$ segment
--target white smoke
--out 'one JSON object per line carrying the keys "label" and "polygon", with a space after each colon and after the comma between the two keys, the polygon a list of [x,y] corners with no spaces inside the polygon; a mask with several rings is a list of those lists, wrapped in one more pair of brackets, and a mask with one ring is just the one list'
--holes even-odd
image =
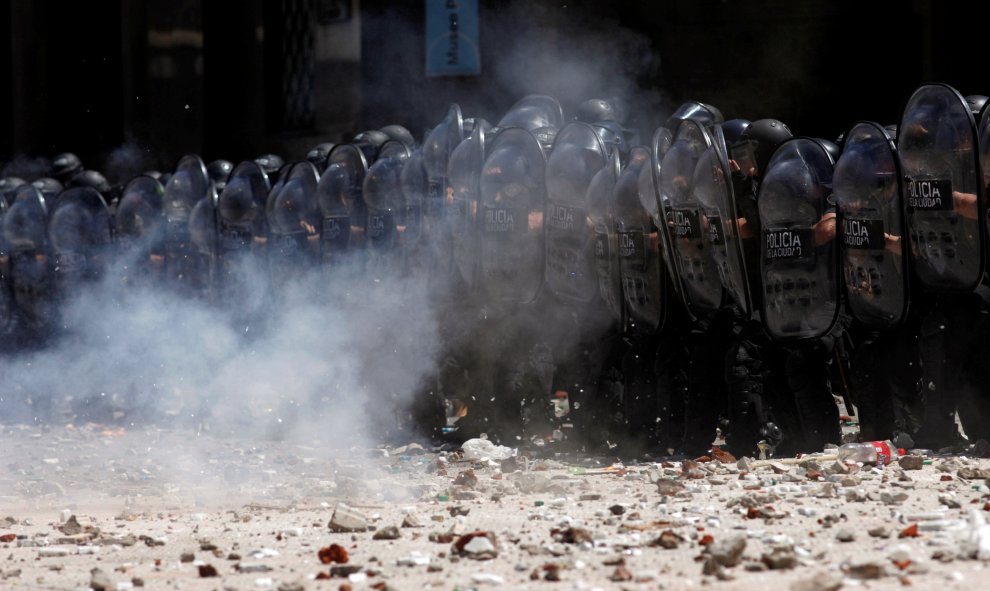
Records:
{"label": "white smoke", "polygon": [[[178,295],[161,286],[141,287],[123,282],[116,273],[77,293],[61,307],[62,336],[38,351],[0,356],[0,371],[5,385],[0,397],[0,417],[7,422],[92,422],[137,426],[160,423],[211,434],[321,442],[328,447],[379,444],[388,438],[413,437],[406,414],[434,365],[438,347],[434,312],[418,279],[398,279],[337,281],[315,270],[280,288],[271,298],[267,274],[244,268],[236,301],[206,302]],[[245,311],[262,313],[262,317],[245,321]]]}

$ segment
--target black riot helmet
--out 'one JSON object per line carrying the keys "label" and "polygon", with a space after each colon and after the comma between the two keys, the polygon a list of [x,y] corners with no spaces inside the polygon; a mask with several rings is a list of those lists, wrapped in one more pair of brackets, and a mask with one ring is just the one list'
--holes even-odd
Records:
{"label": "black riot helmet", "polygon": [[93,170],[83,170],[72,177],[66,185],[67,188],[82,187],[89,187],[96,190],[105,196],[111,192],[111,187],[106,179],[100,172]]}
{"label": "black riot helmet", "polygon": [[496,127],[500,129],[508,127],[520,127],[529,131],[544,127],[553,127],[560,128],[563,124],[564,120],[562,107],[556,98],[546,95],[528,95],[517,101],[501,119]]}
{"label": "black riot helmet", "polygon": [[233,170],[233,165],[230,161],[222,159],[218,159],[211,162],[207,167],[207,173],[211,181],[217,188],[218,192],[222,190]]}
{"label": "black riot helmet", "polygon": [[82,164],[78,156],[70,152],[66,152],[56,156],[53,161],[53,173],[55,177],[65,184],[71,177],[83,169]]}
{"label": "black riot helmet", "polygon": [[318,144],[307,153],[306,158],[317,170],[321,174],[326,168],[326,159],[330,152],[335,146],[335,144],[331,142],[326,142]]}
{"label": "black riot helmet", "polygon": [[264,171],[270,179],[274,179],[278,178],[278,174],[285,164],[284,159],[277,155],[269,153],[257,157],[254,160]]}
{"label": "black riot helmet", "polygon": [[64,188],[61,182],[56,179],[49,177],[42,177],[30,183],[40,191],[47,201],[54,202],[54,199],[62,192]]}
{"label": "black riot helmet", "polygon": [[722,130],[726,145],[731,145],[738,141],[751,124],[750,120],[737,118],[726,121],[720,125]]}
{"label": "black riot helmet", "polygon": [[0,199],[8,205],[12,204],[14,200],[17,188],[27,183],[19,177],[6,177],[1,179],[0,180]]}
{"label": "black riot helmet", "polygon": [[986,95],[966,95],[964,99],[974,117],[978,120],[989,99]]}
{"label": "black riot helmet", "polygon": [[793,136],[789,128],[782,122],[776,119],[761,119],[751,123],[742,134],[737,142],[730,147],[730,158],[736,161],[742,171],[748,174],[752,171],[752,176],[761,177],[774,151],[785,141]]}
{"label": "black riot helmet", "polygon": [[369,165],[375,161],[382,146],[386,142],[391,138],[384,132],[377,130],[366,130],[355,135],[352,141],[353,145],[360,149]]}
{"label": "black riot helmet", "polygon": [[415,147],[415,140],[411,132],[403,126],[395,124],[391,124],[381,128],[379,131],[387,135],[390,140],[394,140],[400,142],[406,146],[411,150]]}
{"label": "black riot helmet", "polygon": [[585,101],[578,107],[575,119],[586,123],[593,124],[605,121],[618,121],[618,117],[615,109],[611,102],[603,99],[590,99]]}
{"label": "black riot helmet", "polygon": [[832,159],[833,162],[838,161],[842,150],[838,144],[829,140],[821,138],[815,138],[818,143],[823,147]]}
{"label": "black riot helmet", "polygon": [[720,110],[711,105],[695,101],[688,101],[679,106],[677,110],[669,116],[664,126],[676,135],[677,128],[681,122],[688,120],[694,120],[705,126],[710,126],[725,121]]}

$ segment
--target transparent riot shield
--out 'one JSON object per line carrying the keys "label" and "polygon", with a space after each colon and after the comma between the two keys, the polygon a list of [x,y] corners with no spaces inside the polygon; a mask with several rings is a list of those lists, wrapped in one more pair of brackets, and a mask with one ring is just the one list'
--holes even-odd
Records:
{"label": "transparent riot shield", "polygon": [[905,223],[915,276],[922,287],[935,291],[969,291],[975,288],[983,278],[985,257],[982,217],[985,190],[980,170],[977,133],[973,117],[963,97],[951,87],[941,84],[929,84],[916,89],[905,107],[898,130],[897,148],[903,177],[902,186]]}
{"label": "transparent riot shield", "polygon": [[896,149],[893,141],[879,124],[862,122],[853,126],[846,135],[843,151],[836,164],[833,179],[834,198],[841,214],[840,262],[848,306],[854,317],[866,326],[883,330],[895,328],[905,317],[908,305],[908,286],[907,263],[903,240],[903,210],[901,202],[901,177]]}
{"label": "transparent riot shield", "polygon": [[548,289],[559,299],[579,303],[589,303],[599,297],[595,261],[594,229],[590,219],[590,205],[587,200],[589,186],[593,177],[607,164],[606,147],[592,126],[579,122],[573,122],[560,129],[547,162],[546,176],[547,202],[544,223],[546,238],[545,280]]}
{"label": "transparent riot shield", "polygon": [[752,301],[743,248],[741,216],[736,207],[730,175],[727,148],[721,128],[717,125],[713,131],[713,142],[700,157],[696,166],[693,183],[695,194],[701,207],[702,233],[714,261],[722,286],[735,305],[739,307],[743,315],[747,317],[752,313]]}
{"label": "transparent riot shield", "polygon": [[704,317],[712,314],[719,309],[723,300],[723,289],[716,265],[704,233],[707,225],[693,187],[696,166],[703,153],[711,144],[710,134],[702,125],[693,120],[684,120],[679,126],[673,142],[661,162],[660,175],[660,205],[666,224],[660,229],[667,234],[667,241],[670,245],[670,257],[678,276],[681,296],[688,311],[694,318]]}
{"label": "transparent riot shield", "polygon": [[838,244],[836,239],[834,212],[829,211],[834,161],[821,144],[809,138],[793,138],[782,144],[771,158],[758,195],[758,206],[762,229],[761,269],[763,280],[763,323],[770,336],[779,341],[820,338],[831,329],[838,315],[839,289],[837,266]]}
{"label": "transparent riot shield", "polygon": [[481,237],[480,282],[485,292],[496,301],[523,304],[535,301],[543,283],[545,263],[544,215],[547,205],[547,171],[546,158],[539,142],[529,131],[521,128],[504,128],[493,139],[481,172],[481,207],[479,225]]}

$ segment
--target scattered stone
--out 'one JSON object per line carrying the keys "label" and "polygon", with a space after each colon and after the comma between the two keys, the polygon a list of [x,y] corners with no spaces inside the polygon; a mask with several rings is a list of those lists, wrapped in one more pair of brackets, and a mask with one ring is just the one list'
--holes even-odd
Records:
{"label": "scattered stone", "polygon": [[880,495],[880,500],[887,505],[899,505],[909,498],[908,494],[904,492],[892,493],[884,491]]}
{"label": "scattered stone", "polygon": [[40,548],[38,554],[39,558],[54,557],[64,557],[69,555],[69,550],[66,548]]}
{"label": "scattered stone", "polygon": [[579,498],[580,501],[596,501],[602,498],[602,494],[582,494]]}
{"label": "scattered stone", "polygon": [[957,471],[957,476],[962,479],[969,480],[985,480],[990,478],[990,469],[962,468]]}
{"label": "scattered stone", "polygon": [[961,508],[961,504],[956,498],[955,496],[947,493],[943,493],[938,496],[939,503],[951,509],[957,509]]}
{"label": "scattered stone", "polygon": [[919,528],[917,523],[911,525],[904,529],[899,533],[898,538],[914,538],[918,537],[919,533],[918,534]]}
{"label": "scattered stone", "polygon": [[843,568],[845,574],[851,578],[863,580],[873,580],[883,578],[887,573],[885,565],[874,562],[867,562],[853,565],[848,565]]}
{"label": "scattered stone", "polygon": [[209,564],[205,564],[198,567],[199,576],[202,578],[216,577],[220,575],[219,574],[216,568]]}
{"label": "scattered stone", "polygon": [[235,566],[235,569],[240,573],[261,573],[270,572],[273,568],[261,563],[240,563]]}
{"label": "scattered stone", "polygon": [[610,575],[608,580],[615,582],[627,582],[633,580],[633,576],[631,572],[623,566],[619,565]]}
{"label": "scattered stone", "polygon": [[477,531],[463,535],[454,542],[451,551],[457,555],[477,560],[487,560],[495,558],[498,554],[496,537],[494,533],[486,531]]}
{"label": "scattered stone", "polygon": [[0,543],[7,543],[15,541],[17,536],[16,535],[11,533],[12,534],[8,534],[0,535]]}
{"label": "scattered stone", "polygon": [[353,532],[360,532],[367,531],[368,523],[367,517],[350,507],[342,503],[338,503],[335,508],[328,526],[332,531],[340,533]]}
{"label": "scattered stone", "polygon": [[455,478],[453,482],[454,485],[461,486],[471,489],[475,488],[478,483],[478,479],[473,469],[466,469],[458,474]]}
{"label": "scattered stone", "polygon": [[712,451],[712,459],[721,464],[732,464],[737,463],[737,458],[730,453],[716,446],[713,446]]}
{"label": "scattered stone", "polygon": [[705,552],[720,565],[729,567],[736,566],[740,561],[746,546],[746,537],[743,535],[736,535],[731,537],[722,539],[714,542],[708,545]]}
{"label": "scattered stone", "polygon": [[416,528],[423,527],[423,524],[415,514],[410,513],[405,516],[401,525],[402,528]]}
{"label": "scattered stone", "polygon": [[838,591],[843,585],[842,578],[828,573],[821,573],[809,578],[796,581],[790,586],[790,591]]}
{"label": "scattered stone", "polygon": [[337,544],[333,544],[329,546],[322,548],[318,551],[318,558],[322,564],[332,564],[330,563],[346,564],[349,560],[349,556],[347,550],[342,546]]}
{"label": "scattered stone", "polygon": [[470,508],[459,505],[455,506],[448,507],[448,512],[452,517],[463,516],[467,516],[470,512]]}
{"label": "scattered stone", "polygon": [[847,543],[855,541],[855,535],[853,531],[849,529],[840,529],[836,535],[836,539],[840,542]]}
{"label": "scattered stone", "polygon": [[400,538],[400,532],[398,528],[394,526],[387,526],[377,531],[373,536],[373,540],[395,540]]}
{"label": "scattered stone", "polygon": [[921,455],[905,455],[900,458],[898,462],[899,466],[904,470],[922,470],[924,459]]}
{"label": "scattered stone", "polygon": [[345,578],[362,571],[363,567],[359,565],[352,565],[349,564],[345,565],[336,565],[331,567],[329,572],[332,577]]}
{"label": "scattered stone", "polygon": [[555,541],[568,544],[593,543],[593,537],[590,531],[583,528],[572,528],[574,527],[560,530],[556,529],[550,532]]}
{"label": "scattered stone", "polygon": [[798,559],[791,546],[776,546],[768,553],[763,553],[761,557],[761,562],[768,568],[772,570],[786,570],[794,568],[798,565]]}
{"label": "scattered stone", "polygon": [[886,539],[890,537],[891,533],[887,527],[883,526],[878,526],[869,529],[868,532],[869,536],[879,538]]}
{"label": "scattered stone", "polygon": [[194,553],[188,552],[180,554],[180,563],[190,563],[194,561],[195,557]]}
{"label": "scattered stone", "polygon": [[675,532],[669,529],[662,532],[658,538],[650,545],[655,546],[659,546],[665,549],[677,549],[685,540],[682,536]]}
{"label": "scattered stone", "polygon": [[69,535],[75,535],[80,533],[83,531],[83,527],[78,521],[76,515],[71,515],[65,522],[65,523],[58,527],[58,530],[64,534]]}
{"label": "scattered stone", "polygon": [[626,509],[623,505],[616,504],[609,507],[609,511],[614,515],[617,516],[621,515],[625,513]]}
{"label": "scattered stone", "polygon": [[117,588],[112,582],[107,574],[98,568],[91,569],[91,579],[89,585],[92,591],[113,591]]}
{"label": "scattered stone", "polygon": [[426,566],[431,563],[431,559],[430,555],[421,553],[413,550],[409,555],[397,559],[397,566]]}
{"label": "scattered stone", "polygon": [[679,493],[685,489],[685,487],[683,483],[679,481],[671,479],[662,479],[657,482],[658,492],[663,496],[673,496]]}
{"label": "scattered stone", "polygon": [[478,573],[471,576],[472,582],[480,584],[500,585],[504,583],[504,578],[498,575],[487,573]]}

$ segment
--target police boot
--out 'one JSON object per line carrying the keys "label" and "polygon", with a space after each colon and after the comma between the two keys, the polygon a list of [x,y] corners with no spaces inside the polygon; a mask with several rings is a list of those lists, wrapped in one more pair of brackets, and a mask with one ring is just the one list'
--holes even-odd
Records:
{"label": "police boot", "polygon": [[828,387],[826,368],[819,351],[805,346],[791,351],[786,363],[788,385],[793,395],[800,426],[801,438],[795,438],[796,452],[814,452],[821,451],[827,443],[839,444],[841,437],[837,405]]}
{"label": "police boot", "polygon": [[773,452],[783,439],[782,431],[772,420],[764,398],[764,381],[762,362],[755,347],[747,342],[740,342],[731,349],[727,357],[729,366],[726,378],[728,390],[729,414],[729,432],[726,436],[727,449],[736,457],[748,456],[758,456]]}

